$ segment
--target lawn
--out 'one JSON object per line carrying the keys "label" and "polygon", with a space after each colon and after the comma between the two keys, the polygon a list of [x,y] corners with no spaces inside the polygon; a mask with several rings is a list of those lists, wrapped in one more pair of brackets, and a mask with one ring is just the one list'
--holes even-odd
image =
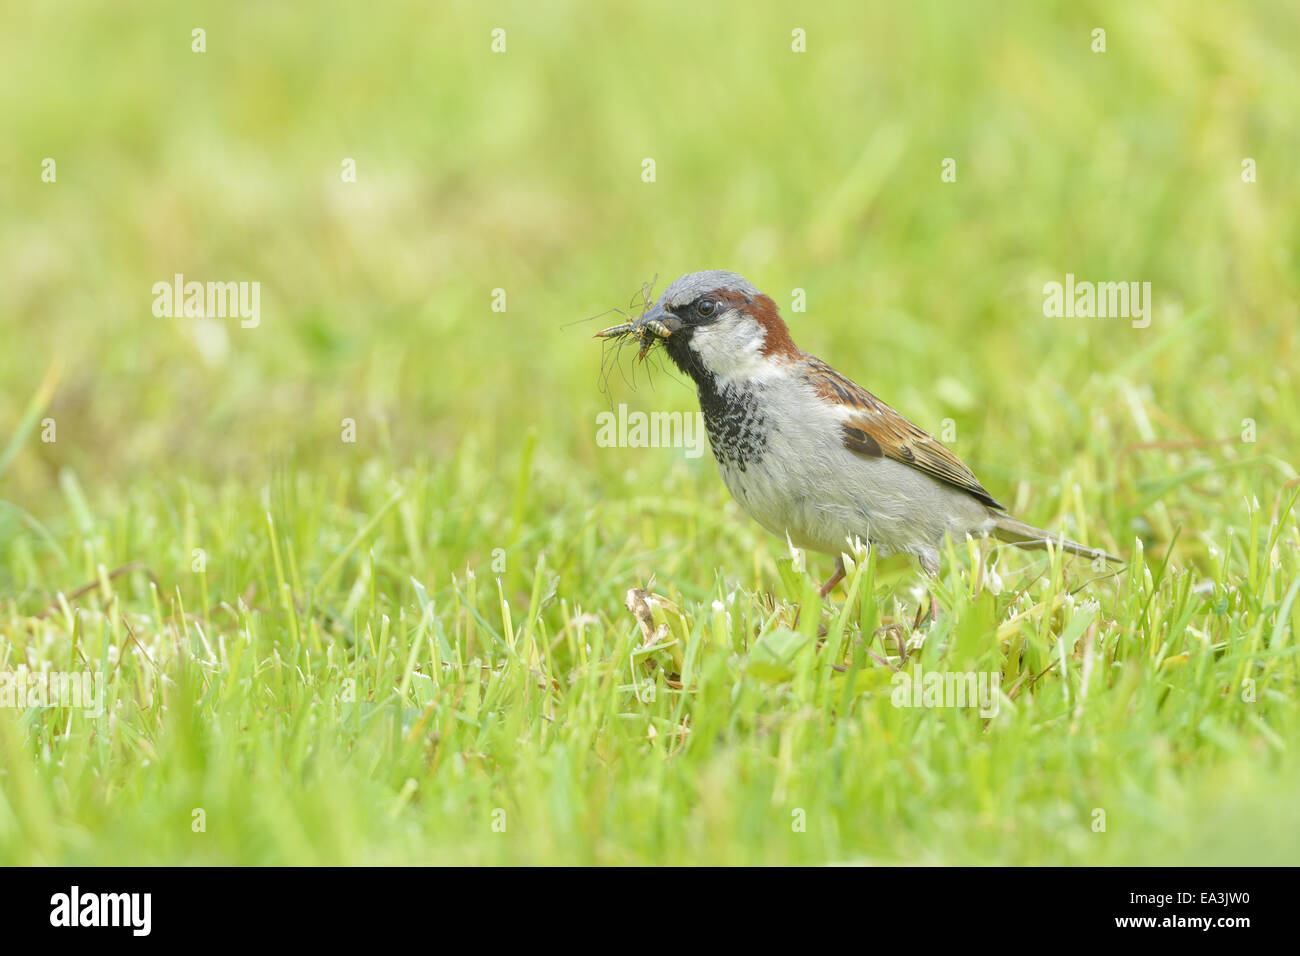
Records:
{"label": "lawn", "polygon": [[[1300,532],[1296,459],[1300,446],[1300,202],[1294,3],[652,4],[179,5],[11,4],[0,10],[0,864],[1300,864]],[[732,503],[708,452],[600,441],[602,413],[696,412],[694,391],[670,366],[609,352],[591,335],[684,271],[737,270],[775,299],[798,341],[944,440],[1017,516],[1122,556],[1119,566],[960,540],[946,556],[934,622],[915,624],[924,581],[909,561],[860,552],[844,587],[818,601],[831,558],[793,555]],[[1044,287],[1075,281],[1151,284],[1146,317],[1048,315]],[[202,283],[258,283],[256,315],[195,316],[157,301],[176,276]],[[979,674],[995,683],[990,707],[918,705],[898,687],[925,674]],[[38,674],[72,675],[102,707],[28,693]],[[627,607],[632,589],[647,589],[648,625]]]}

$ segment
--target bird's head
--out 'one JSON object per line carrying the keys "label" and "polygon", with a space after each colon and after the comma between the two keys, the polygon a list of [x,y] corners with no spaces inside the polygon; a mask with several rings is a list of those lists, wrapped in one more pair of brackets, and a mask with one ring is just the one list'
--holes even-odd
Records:
{"label": "bird's head", "polygon": [[737,274],[718,270],[690,273],[675,280],[649,309],[633,322],[597,333],[603,337],[634,335],[641,344],[641,357],[661,342],[673,362],[698,383],[705,378],[724,381],[760,378],[777,363],[799,354],[774,302]]}

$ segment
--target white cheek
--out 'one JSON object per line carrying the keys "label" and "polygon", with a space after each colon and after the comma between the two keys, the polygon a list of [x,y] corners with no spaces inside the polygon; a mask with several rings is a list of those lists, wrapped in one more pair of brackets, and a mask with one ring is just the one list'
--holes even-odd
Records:
{"label": "white cheek", "polygon": [[690,346],[700,357],[704,365],[713,372],[719,384],[735,381],[750,381],[769,377],[776,372],[774,365],[760,352],[766,333],[753,318],[747,316],[737,320],[725,318],[715,323],[697,328],[691,337]]}

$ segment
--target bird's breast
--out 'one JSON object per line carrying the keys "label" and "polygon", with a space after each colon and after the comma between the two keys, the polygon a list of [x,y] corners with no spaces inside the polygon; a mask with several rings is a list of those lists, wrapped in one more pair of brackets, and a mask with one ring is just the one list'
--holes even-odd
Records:
{"label": "bird's breast", "polygon": [[733,470],[745,471],[763,461],[768,452],[773,423],[770,416],[763,411],[762,385],[727,385],[719,388],[707,382],[699,388],[700,403],[706,429],[714,456],[724,471]]}

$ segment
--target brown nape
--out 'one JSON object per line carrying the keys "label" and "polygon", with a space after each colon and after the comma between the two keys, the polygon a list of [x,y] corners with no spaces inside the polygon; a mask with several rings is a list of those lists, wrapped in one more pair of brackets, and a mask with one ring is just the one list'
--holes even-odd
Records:
{"label": "brown nape", "polygon": [[772,299],[766,295],[760,294],[753,299],[748,310],[766,332],[765,339],[761,349],[762,354],[771,357],[799,358],[802,353],[794,343],[786,324],[780,316],[776,305]]}

